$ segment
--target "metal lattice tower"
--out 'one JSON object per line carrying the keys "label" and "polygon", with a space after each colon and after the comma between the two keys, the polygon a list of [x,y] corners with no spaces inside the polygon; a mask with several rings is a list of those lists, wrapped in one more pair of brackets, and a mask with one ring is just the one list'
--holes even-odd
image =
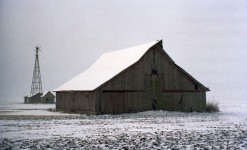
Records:
{"label": "metal lattice tower", "polygon": [[41,51],[39,46],[36,46],[35,49],[36,53],[35,58],[35,62],[33,74],[31,89],[30,95],[32,96],[38,93],[43,93],[42,87],[41,76],[39,63],[39,59],[38,52]]}

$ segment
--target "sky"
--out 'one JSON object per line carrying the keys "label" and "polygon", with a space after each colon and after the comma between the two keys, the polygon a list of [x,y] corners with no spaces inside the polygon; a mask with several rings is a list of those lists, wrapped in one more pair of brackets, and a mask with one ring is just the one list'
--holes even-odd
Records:
{"label": "sky", "polygon": [[226,101],[233,103],[239,100],[243,100],[247,102],[247,41],[247,1],[241,0],[209,0],[205,1],[191,0],[144,0],[140,1],[128,0],[123,1],[117,0],[94,0],[90,1],[78,0],[43,0],[39,1],[35,0],[0,0],[0,101],[14,101],[23,102],[23,97],[30,93],[32,76],[34,65],[35,46],[40,45],[42,49],[40,55],[40,63],[43,88],[44,91],[55,89],[92,65],[103,53],[134,46],[156,40],[162,39],[164,49],[176,63],[207,87],[212,91],[207,92],[207,99],[223,102]]}

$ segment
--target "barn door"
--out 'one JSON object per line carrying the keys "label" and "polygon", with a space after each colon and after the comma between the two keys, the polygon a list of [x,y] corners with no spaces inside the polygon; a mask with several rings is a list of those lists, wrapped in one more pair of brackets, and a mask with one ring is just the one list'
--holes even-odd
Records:
{"label": "barn door", "polygon": [[152,101],[152,109],[154,110],[158,109],[157,106],[158,95],[157,94],[157,77],[158,75],[157,70],[155,66],[152,67],[151,80],[151,85],[152,97],[151,95]]}

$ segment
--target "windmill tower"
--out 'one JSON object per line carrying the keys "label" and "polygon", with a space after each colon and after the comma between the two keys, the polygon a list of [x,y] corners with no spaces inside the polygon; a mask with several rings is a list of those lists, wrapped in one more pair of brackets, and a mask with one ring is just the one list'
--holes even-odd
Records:
{"label": "windmill tower", "polygon": [[36,54],[35,57],[35,62],[33,74],[31,89],[30,96],[32,96],[38,93],[42,93],[41,94],[43,93],[42,86],[41,76],[39,62],[39,57],[38,52],[41,51],[40,46],[36,46],[35,49]]}

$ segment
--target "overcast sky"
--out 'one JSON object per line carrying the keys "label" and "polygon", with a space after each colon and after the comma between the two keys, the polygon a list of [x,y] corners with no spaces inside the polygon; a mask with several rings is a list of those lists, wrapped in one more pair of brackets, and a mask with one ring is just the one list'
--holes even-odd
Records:
{"label": "overcast sky", "polygon": [[203,84],[211,89],[207,94],[207,98],[222,101],[247,100],[247,11],[247,1],[241,0],[209,0],[205,1],[191,0],[149,0],[137,1],[100,0],[96,1],[56,0],[0,0],[0,101],[9,100],[23,102],[23,96],[30,93],[31,87],[32,74],[34,65],[35,45],[41,45],[40,62],[43,87],[43,91],[52,90],[58,87],[89,67],[93,63],[105,52],[131,47],[151,41],[163,39],[164,50],[172,57],[175,62]]}

